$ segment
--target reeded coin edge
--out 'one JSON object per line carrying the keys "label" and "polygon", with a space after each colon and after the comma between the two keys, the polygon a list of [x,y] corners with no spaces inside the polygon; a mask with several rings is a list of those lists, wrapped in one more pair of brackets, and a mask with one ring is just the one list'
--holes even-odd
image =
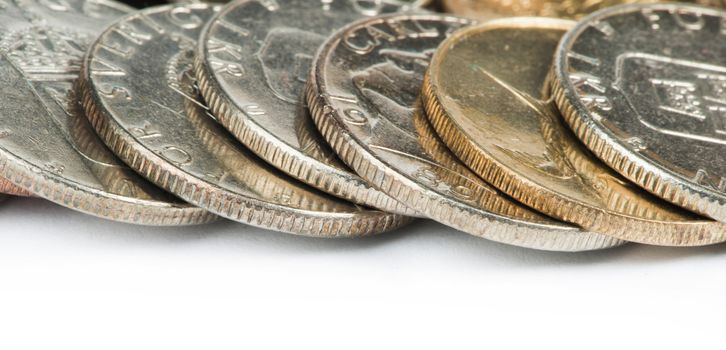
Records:
{"label": "reeded coin edge", "polygon": [[375,190],[367,183],[361,179],[351,178],[352,174],[348,174],[336,168],[304,155],[297,150],[283,143],[276,143],[270,140],[276,138],[246,118],[236,116],[244,113],[236,110],[224,94],[218,94],[216,89],[206,77],[204,65],[198,57],[195,61],[195,71],[201,94],[208,102],[210,110],[215,114],[219,123],[229,131],[241,142],[261,158],[292,177],[309,185],[332,195],[358,204],[396,213],[401,215],[416,216],[420,215],[398,201]]}
{"label": "reeded coin edge", "polygon": [[373,188],[367,183],[351,172],[347,173],[317,160],[304,154],[283,142],[273,142],[276,138],[245,116],[244,112],[240,110],[218,84],[213,74],[203,60],[206,50],[205,39],[209,30],[215,19],[222,15],[225,11],[221,11],[210,21],[202,32],[195,57],[194,70],[201,94],[214,114],[218,118],[218,122],[253,152],[273,166],[293,177],[307,184],[332,195],[359,204],[407,216],[421,216],[398,201]]}
{"label": "reeded coin edge", "polygon": [[217,220],[217,216],[195,207],[181,207],[172,205],[162,206],[157,203],[141,200],[146,204],[143,208],[136,203],[129,202],[122,196],[106,193],[85,187],[71,181],[47,173],[43,170],[27,163],[4,150],[0,150],[0,176],[17,186],[37,196],[71,209],[94,216],[119,222],[151,226],[172,226],[193,225],[207,223]]}
{"label": "reeded coin edge", "polygon": [[[676,205],[726,223],[726,200],[724,194],[693,184],[692,180],[649,162],[598,126],[587,109],[579,100],[574,92],[574,88],[567,78],[565,53],[577,36],[592,20],[623,12],[629,8],[677,8],[682,5],[664,4],[651,5],[633,4],[604,9],[594,13],[586,18],[564,36],[558,48],[553,69],[555,77],[551,81],[554,99],[566,122],[585,146],[607,165],[626,178],[657,197]],[[690,7],[722,13],[717,10],[691,4]]]}
{"label": "reeded coin edge", "polygon": [[265,229],[312,237],[329,238],[359,237],[383,233],[400,227],[412,221],[412,218],[375,210],[368,210],[365,214],[316,212],[297,209],[238,195],[234,195],[222,188],[201,180],[187,176],[182,170],[142,146],[135,147],[134,138],[109,116],[95,100],[89,80],[88,62],[89,58],[83,64],[77,90],[81,93],[82,105],[89,120],[100,137],[114,153],[142,176],[158,186],[193,204],[226,218]]}
{"label": "reeded coin edge", "polygon": [[575,227],[557,229],[543,224],[529,223],[470,208],[417,185],[407,178],[401,179],[377,158],[363,156],[365,149],[350,135],[345,131],[339,122],[330,114],[335,112],[318,92],[314,84],[307,83],[306,92],[314,120],[320,131],[344,162],[350,166],[359,174],[378,188],[431,218],[441,223],[472,235],[501,243],[539,250],[570,252],[597,250],[619,246],[626,242],[604,235],[584,232]]}
{"label": "reeded coin edge", "polygon": [[447,115],[434,91],[429,69],[425,75],[422,93],[425,108],[430,121],[441,138],[458,157],[471,169],[492,185],[526,205],[550,216],[575,224],[588,230],[628,241],[651,245],[670,246],[700,246],[726,242],[726,225],[713,221],[668,222],[633,218],[617,213],[607,213],[602,209],[578,204],[559,195],[528,180],[509,173],[504,168],[479,151],[472,141],[468,139]]}
{"label": "reeded coin edge", "polygon": [[4,179],[0,179],[0,194],[5,194],[14,196],[29,197],[34,196],[28,191],[16,186],[10,182]]}

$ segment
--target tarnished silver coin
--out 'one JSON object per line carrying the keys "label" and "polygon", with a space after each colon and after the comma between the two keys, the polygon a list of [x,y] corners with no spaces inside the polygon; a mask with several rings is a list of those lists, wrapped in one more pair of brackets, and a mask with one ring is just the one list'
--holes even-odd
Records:
{"label": "tarnished silver coin", "polygon": [[[86,48],[103,28],[115,19],[132,10],[119,3],[105,0],[65,0],[61,1],[24,1],[4,2],[0,12],[0,87],[3,99],[0,105],[0,175],[14,184],[36,195],[73,209],[112,220],[148,225],[176,225],[208,222],[217,217],[206,211],[189,205],[162,191],[144,180],[124,165],[99,140],[83,115],[72,88],[73,81],[77,78],[82,57]],[[118,34],[136,40],[124,27]],[[114,67],[107,67],[109,74],[115,74]]]}
{"label": "tarnished silver coin", "polygon": [[[83,103],[89,117],[99,134],[126,163],[153,182],[191,203],[227,218],[264,228],[292,233],[323,237],[363,236],[390,230],[410,221],[407,217],[380,211],[362,208],[312,189],[272,168],[240,145],[208,115],[204,106],[195,98],[197,94],[192,88],[193,49],[200,30],[216,11],[215,7],[203,3],[150,8],[129,16],[112,25],[92,44],[81,71]],[[122,27],[139,40],[131,41],[117,33]],[[114,67],[116,74],[106,74],[108,67]]]}
{"label": "tarnished silver coin", "polygon": [[0,194],[7,194],[15,196],[32,196],[32,194],[27,191],[23,189],[18,187],[12,183],[7,180],[0,178]]}
{"label": "tarnished silver coin", "polygon": [[[324,136],[343,160],[365,179],[393,197],[435,220],[474,235],[509,244],[538,249],[562,251],[576,251],[600,249],[625,243],[607,236],[585,232],[575,227],[547,218],[516,203],[484,182],[461,164],[438,138],[429,123],[418,100],[424,73],[431,56],[440,43],[452,32],[472,22],[464,19],[437,15],[394,15],[362,20],[351,25],[334,34],[320,50],[308,81],[306,96],[315,122]],[[383,35],[397,40],[377,40],[377,35]]]}
{"label": "tarnished silver coin", "polygon": [[333,195],[359,204],[410,216],[416,214],[396,200],[375,189],[345,166],[325,143],[310,119],[302,94],[315,50],[333,31],[358,18],[401,10],[406,8],[387,2],[368,0],[329,0],[324,1],[292,0],[263,1],[250,0],[236,2],[225,7],[206,27],[201,35],[195,62],[195,69],[201,92],[220,123],[245,145],[269,163],[297,179]]}
{"label": "tarnished silver coin", "polygon": [[[397,3],[408,4],[419,7],[423,7],[431,5],[434,2],[431,0],[367,0],[372,3],[379,2]],[[207,1],[199,0],[171,0],[171,2],[178,3],[226,3],[231,2],[228,0],[205,0]]]}
{"label": "tarnished silver coin", "polygon": [[587,18],[565,36],[558,50],[554,91],[557,103],[571,127],[588,148],[611,167],[630,180],[663,199],[726,223],[726,89],[726,46],[723,41],[726,30],[726,12],[694,5],[678,4],[654,4],[650,5],[628,5],[602,10]]}

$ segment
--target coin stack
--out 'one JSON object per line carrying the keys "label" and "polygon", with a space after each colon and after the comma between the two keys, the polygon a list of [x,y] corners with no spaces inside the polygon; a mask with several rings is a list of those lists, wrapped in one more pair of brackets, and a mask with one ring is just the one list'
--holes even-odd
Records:
{"label": "coin stack", "polygon": [[[453,0],[440,2],[392,0],[240,0],[226,4],[181,3],[134,10],[113,0],[11,1],[0,10],[0,64],[3,94],[0,99],[0,194],[40,197],[81,212],[116,221],[147,225],[187,225],[208,223],[220,217],[276,231],[323,238],[356,237],[393,231],[419,218],[431,219],[470,234],[505,244],[550,251],[585,251],[615,247],[630,242],[666,246],[700,246],[726,242],[726,26],[725,2],[708,0],[685,3],[621,0],[595,1]],[[435,5],[451,13],[433,12]]]}

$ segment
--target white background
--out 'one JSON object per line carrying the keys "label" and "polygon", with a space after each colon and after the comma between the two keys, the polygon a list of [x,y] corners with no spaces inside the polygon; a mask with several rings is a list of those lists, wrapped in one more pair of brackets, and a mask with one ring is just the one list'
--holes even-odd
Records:
{"label": "white background", "polygon": [[460,233],[433,222],[421,221],[397,232],[369,239],[327,241],[288,236],[229,222],[186,228],[150,228],[114,223],[77,213],[37,199],[13,199],[0,203],[0,349],[258,349],[263,348],[330,349],[448,349],[555,348],[560,349],[669,348],[680,349],[723,348],[726,341],[726,246],[691,249],[658,248],[634,245],[601,252],[577,254],[546,253],[504,246]]}

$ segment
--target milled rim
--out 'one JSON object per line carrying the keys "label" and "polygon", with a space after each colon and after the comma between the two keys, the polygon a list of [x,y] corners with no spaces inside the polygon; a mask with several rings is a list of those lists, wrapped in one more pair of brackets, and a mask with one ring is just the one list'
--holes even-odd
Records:
{"label": "milled rim", "polygon": [[587,17],[563,37],[558,49],[554,68],[556,79],[552,79],[553,94],[565,120],[576,135],[598,158],[629,180],[658,197],[679,206],[721,221],[726,221],[726,196],[710,189],[693,184],[691,180],[647,160],[624,145],[611,134],[597,125],[585,106],[577,98],[574,88],[567,76],[567,66],[565,52],[574,42],[583,29],[592,21],[606,17],[626,13],[645,8],[674,9],[685,6],[702,10],[723,16],[723,11],[695,5],[656,4],[652,5],[634,5],[623,5],[598,11]]}
{"label": "milled rim", "polygon": [[223,90],[212,72],[205,63],[207,38],[212,27],[217,19],[222,17],[230,9],[227,8],[212,18],[201,32],[195,59],[194,70],[201,93],[220,123],[241,142],[261,158],[270,164],[291,176],[309,185],[335,196],[355,203],[409,216],[421,216],[395,199],[375,189],[353,172],[346,172],[319,161],[282,142],[275,142],[277,138],[246,117],[245,114]]}
{"label": "milled rim", "polygon": [[[505,167],[491,159],[474,144],[455,122],[450,119],[435,91],[437,62],[442,59],[438,50],[425,76],[422,96],[427,114],[438,134],[455,154],[469,167],[494,186],[530,207],[553,217],[572,223],[589,230],[624,240],[646,244],[670,246],[698,246],[726,242],[726,225],[713,221],[667,222],[635,218],[617,213],[608,213],[602,209],[578,203],[508,171]],[[481,28],[500,28],[510,21],[520,28],[530,18],[516,18],[495,21],[469,30],[481,30]],[[444,47],[456,41],[461,37],[467,35],[469,31],[463,30],[448,39],[439,47]],[[536,23],[548,23],[547,19],[537,18]]]}
{"label": "milled rim", "polygon": [[[339,35],[363,23],[399,17],[404,18],[420,17],[429,19],[433,16],[400,16],[392,15],[354,22],[330,37],[320,50],[314,62],[305,93],[314,120],[320,131],[342,160],[365,179],[371,181],[376,187],[407,204],[412,208],[417,209],[433,219],[470,234],[502,243],[535,249],[557,251],[581,251],[601,249],[622,245],[626,242],[605,235],[581,231],[576,227],[558,229],[550,225],[533,223],[506,217],[466,206],[419,186],[406,177],[402,178],[375,156],[364,156],[367,152],[362,144],[352,135],[345,128],[336,117],[337,111],[329,106],[328,101],[320,91],[323,83],[324,72],[322,65],[339,40]],[[449,16],[434,16],[443,20],[447,18],[460,18]]]}

